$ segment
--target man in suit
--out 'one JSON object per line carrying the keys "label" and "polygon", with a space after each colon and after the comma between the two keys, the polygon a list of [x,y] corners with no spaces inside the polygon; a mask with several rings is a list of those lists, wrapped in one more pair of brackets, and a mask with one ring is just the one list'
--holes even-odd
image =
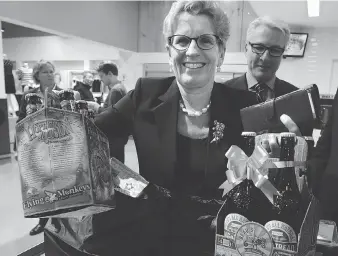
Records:
{"label": "man in suit", "polygon": [[251,22],[248,28],[246,40],[245,51],[248,67],[248,72],[240,77],[229,80],[224,84],[230,87],[246,90],[256,91],[257,99],[261,102],[289,93],[298,89],[297,87],[287,82],[276,77],[276,73],[280,65],[284,51],[289,39],[290,31],[287,25],[280,21],[274,20],[269,17],[260,17]]}

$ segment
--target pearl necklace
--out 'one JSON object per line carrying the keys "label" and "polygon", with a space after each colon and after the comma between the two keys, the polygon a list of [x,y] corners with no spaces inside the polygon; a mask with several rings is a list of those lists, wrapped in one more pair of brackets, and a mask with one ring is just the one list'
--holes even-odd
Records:
{"label": "pearl necklace", "polygon": [[210,106],[211,102],[209,102],[209,104],[204,108],[200,111],[190,110],[187,109],[181,99],[179,103],[179,104],[182,111],[188,115],[189,116],[194,117],[198,117],[206,113],[208,110]]}

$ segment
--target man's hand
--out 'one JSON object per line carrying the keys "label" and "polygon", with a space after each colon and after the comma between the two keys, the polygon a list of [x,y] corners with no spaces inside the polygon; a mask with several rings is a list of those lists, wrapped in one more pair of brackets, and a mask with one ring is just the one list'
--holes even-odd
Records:
{"label": "man's hand", "polygon": [[284,114],[282,116],[281,114],[280,120],[289,131],[290,132],[292,132],[296,134],[296,136],[302,136],[299,128],[296,124],[288,115]]}
{"label": "man's hand", "polygon": [[[267,140],[262,141],[262,145],[267,152],[268,152],[270,157],[272,158],[279,157],[280,153],[280,137],[278,136],[269,136]],[[282,116],[281,114],[280,120],[290,132],[292,132],[296,134],[296,136],[301,136],[301,133],[298,126],[296,124],[288,115],[283,114]]]}

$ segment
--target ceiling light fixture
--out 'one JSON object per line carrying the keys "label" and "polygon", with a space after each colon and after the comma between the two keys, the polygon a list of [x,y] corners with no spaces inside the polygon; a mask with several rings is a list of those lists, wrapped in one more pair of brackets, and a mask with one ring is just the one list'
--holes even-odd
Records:
{"label": "ceiling light fixture", "polygon": [[1,32],[5,32],[5,30],[3,29],[1,29]]}
{"label": "ceiling light fixture", "polygon": [[319,16],[320,6],[320,0],[307,0],[308,16],[311,17],[317,17]]}

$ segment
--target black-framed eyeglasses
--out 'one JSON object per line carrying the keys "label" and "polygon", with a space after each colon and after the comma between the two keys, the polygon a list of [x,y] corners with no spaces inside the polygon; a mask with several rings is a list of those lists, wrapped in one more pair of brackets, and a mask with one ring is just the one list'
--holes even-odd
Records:
{"label": "black-framed eyeglasses", "polygon": [[251,47],[252,52],[257,54],[259,55],[263,55],[267,49],[270,55],[270,56],[274,57],[278,57],[282,56],[285,50],[284,48],[276,47],[270,47],[264,46],[266,45],[252,43],[248,42]]}
{"label": "black-framed eyeglasses", "polygon": [[196,43],[199,48],[203,50],[209,50],[213,48],[218,42],[222,42],[220,38],[216,35],[210,34],[204,34],[197,37],[193,38],[183,35],[175,35],[168,37],[168,44],[175,48],[176,50],[180,51],[184,51],[188,49],[190,45],[192,40],[195,40]]}

